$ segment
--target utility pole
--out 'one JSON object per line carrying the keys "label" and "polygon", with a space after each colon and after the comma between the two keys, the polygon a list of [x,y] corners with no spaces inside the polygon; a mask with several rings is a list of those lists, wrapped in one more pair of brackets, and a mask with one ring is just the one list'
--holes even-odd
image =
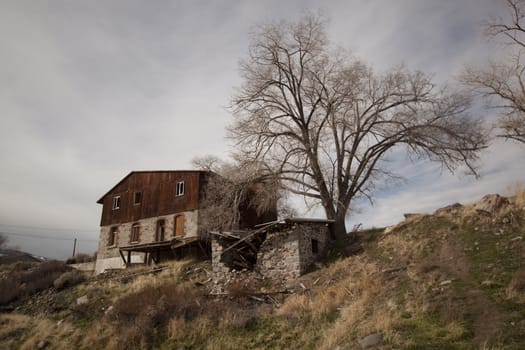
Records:
{"label": "utility pole", "polygon": [[74,239],[74,243],[72,257],[76,256],[75,255],[76,248],[77,238]]}

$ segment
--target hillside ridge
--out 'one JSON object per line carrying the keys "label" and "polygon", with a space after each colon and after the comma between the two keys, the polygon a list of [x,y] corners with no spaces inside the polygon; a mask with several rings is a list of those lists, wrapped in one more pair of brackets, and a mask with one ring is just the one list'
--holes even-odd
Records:
{"label": "hillside ridge", "polygon": [[[177,261],[154,269],[143,267],[76,280],[70,277],[36,293],[10,302],[11,312],[0,313],[0,348],[41,349],[77,348],[82,349],[98,348],[115,349],[133,348],[156,349],[276,349],[280,348],[337,349],[524,349],[525,342],[525,191],[518,191],[514,196],[487,195],[476,203],[465,205],[457,203],[441,208],[430,214],[405,214],[405,220],[391,227],[358,231],[354,240],[333,247],[325,260],[315,264],[309,273],[284,285],[259,278],[255,274],[239,273],[221,295],[211,295],[214,285],[209,262]],[[17,268],[3,268],[3,279]],[[79,272],[67,271],[71,276]]]}

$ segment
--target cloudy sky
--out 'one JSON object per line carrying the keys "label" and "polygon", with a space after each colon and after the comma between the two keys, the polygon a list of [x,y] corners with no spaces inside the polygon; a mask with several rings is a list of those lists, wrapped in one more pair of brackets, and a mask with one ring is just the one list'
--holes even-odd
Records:
{"label": "cloudy sky", "polygon": [[[8,234],[10,244],[35,254],[62,259],[71,254],[74,238],[78,238],[78,250],[91,253],[96,249],[101,208],[95,201],[131,170],[187,169],[193,157],[208,154],[226,157],[229,151],[223,128],[232,120],[227,107],[234,88],[240,84],[238,61],[247,54],[250,30],[258,23],[283,19],[296,20],[305,10],[320,11],[330,19],[327,29],[332,42],[345,47],[379,71],[400,64],[434,74],[436,82],[451,81],[465,64],[480,64],[500,49],[484,40],[481,27],[483,20],[506,12],[502,0],[443,0],[251,1],[247,0],[203,1],[98,1],[7,1],[0,1],[0,231]],[[479,181],[460,173],[452,175],[429,163],[408,164],[403,158],[393,165],[406,180],[377,192],[374,207],[359,202],[349,224],[362,223],[366,226],[382,226],[400,221],[404,212],[431,211],[448,203],[473,201],[487,193],[507,191],[509,185],[524,180],[523,145],[497,141],[482,157]],[[476,108],[488,118],[492,112]]]}

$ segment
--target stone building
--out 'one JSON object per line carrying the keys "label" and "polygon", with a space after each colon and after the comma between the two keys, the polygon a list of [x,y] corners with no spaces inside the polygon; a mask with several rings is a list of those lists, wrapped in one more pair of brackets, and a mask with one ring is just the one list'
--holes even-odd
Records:
{"label": "stone building", "polygon": [[209,173],[204,171],[133,171],[125,177],[99,199],[96,203],[103,204],[99,244],[95,271],[99,273],[107,269],[122,268],[132,263],[140,262],[159,261],[163,256],[173,254],[174,249],[193,246],[198,244],[200,206]]}
{"label": "stone building", "polygon": [[212,264],[214,276],[218,280],[226,279],[233,269],[238,270],[252,270],[267,278],[278,280],[287,280],[296,278],[307,271],[310,266],[326,252],[330,237],[329,225],[334,221],[329,220],[315,219],[292,218],[260,225],[252,231],[222,233],[216,232],[212,233]]}
{"label": "stone building", "polygon": [[[205,228],[206,212],[206,196],[210,188],[210,180],[218,175],[208,171],[132,171],[99,199],[97,203],[102,204],[101,227],[95,272],[99,273],[108,269],[123,268],[133,263],[151,263],[188,254],[210,256],[209,243],[201,238],[206,236]],[[271,208],[263,213],[257,213],[248,203],[240,203],[238,227],[248,228],[266,221],[276,219],[276,208]]]}

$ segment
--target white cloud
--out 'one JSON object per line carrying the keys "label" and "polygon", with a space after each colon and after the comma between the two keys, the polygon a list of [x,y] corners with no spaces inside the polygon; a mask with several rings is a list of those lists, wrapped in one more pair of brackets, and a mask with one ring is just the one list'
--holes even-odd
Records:
{"label": "white cloud", "polygon": [[[348,48],[379,71],[401,63],[412,69],[421,69],[435,74],[438,80],[449,79],[463,64],[489,55],[490,46],[482,40],[479,22],[491,15],[496,15],[505,8],[491,0],[437,1],[404,0],[393,3],[387,0],[359,1],[328,0],[247,2],[231,0],[213,3],[206,1],[178,2],[106,1],[74,2],[61,0],[50,2],[1,2],[0,7],[0,110],[0,158],[3,164],[0,179],[0,224],[38,227],[23,232],[39,232],[38,228],[57,228],[71,237],[80,229],[95,238],[101,209],[94,201],[130,171],[140,169],[173,169],[189,167],[191,158],[208,153],[227,155],[228,146],[224,139],[224,126],[231,120],[226,107],[235,86],[240,82],[236,64],[247,52],[251,27],[263,21],[299,18],[304,10],[323,11],[330,20],[328,31],[332,41]],[[518,178],[524,169],[520,164],[521,152],[514,144],[497,145],[484,159],[483,178],[479,182],[448,176],[434,177],[435,168],[427,164],[408,166],[401,156],[402,171],[408,182],[379,191],[376,207],[353,219],[376,225],[390,222],[406,211],[416,211],[501,190],[507,182]],[[69,242],[49,246],[26,240],[19,245],[38,254],[64,257],[70,246]]]}

